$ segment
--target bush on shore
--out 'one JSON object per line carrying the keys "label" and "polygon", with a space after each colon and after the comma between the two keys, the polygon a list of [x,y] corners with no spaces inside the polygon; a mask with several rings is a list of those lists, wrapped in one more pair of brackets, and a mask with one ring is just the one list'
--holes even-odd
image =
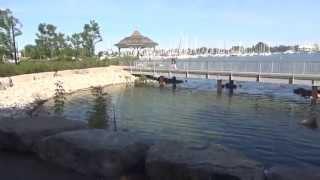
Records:
{"label": "bush on shore", "polygon": [[129,57],[116,57],[118,58],[100,60],[95,58],[88,58],[80,60],[73,60],[69,58],[49,60],[29,60],[21,61],[18,65],[10,64],[0,63],[0,77],[5,77],[17,75],[36,73],[45,72],[49,72],[65,70],[80,69],[99,67],[106,67],[110,65],[127,65],[136,59]]}

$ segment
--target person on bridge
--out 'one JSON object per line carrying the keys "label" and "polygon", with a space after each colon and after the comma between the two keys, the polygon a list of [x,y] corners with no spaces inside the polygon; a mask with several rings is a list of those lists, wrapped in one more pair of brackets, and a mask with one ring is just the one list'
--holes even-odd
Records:
{"label": "person on bridge", "polygon": [[171,62],[171,66],[173,70],[176,70],[177,69],[176,60],[177,59],[172,58]]}

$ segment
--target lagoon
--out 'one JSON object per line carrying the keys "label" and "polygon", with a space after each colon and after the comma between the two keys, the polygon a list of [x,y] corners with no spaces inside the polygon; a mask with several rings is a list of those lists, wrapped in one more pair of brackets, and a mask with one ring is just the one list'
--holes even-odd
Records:
{"label": "lagoon", "polygon": [[[50,100],[38,110],[39,115],[44,114],[64,116],[68,119],[87,122],[90,127],[106,129],[110,131],[126,131],[133,132],[151,139],[170,139],[188,142],[201,147],[209,143],[221,144],[240,151],[251,158],[260,161],[267,167],[276,165],[305,166],[311,165],[320,166],[320,143],[319,138],[320,132],[318,128],[320,107],[310,105],[310,101],[293,94],[294,85],[266,84],[261,84],[250,82],[237,82],[242,86],[231,95],[226,91],[219,95],[215,89],[215,80],[188,79],[185,83],[181,84],[174,90],[169,86],[164,88],[150,87],[113,86],[83,90],[67,96],[62,110],[56,111],[54,100]],[[314,122],[308,126],[300,125],[303,120]]]}

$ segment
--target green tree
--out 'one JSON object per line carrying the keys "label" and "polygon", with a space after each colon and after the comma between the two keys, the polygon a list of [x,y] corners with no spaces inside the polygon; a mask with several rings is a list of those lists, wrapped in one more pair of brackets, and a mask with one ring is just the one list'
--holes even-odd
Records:
{"label": "green tree", "polygon": [[266,43],[260,42],[258,43],[254,46],[255,52],[261,53],[268,52],[269,47]]}
{"label": "green tree", "polygon": [[38,28],[39,33],[36,34],[37,38],[35,41],[39,51],[42,57],[50,57],[50,58],[58,56],[63,55],[63,53],[68,46],[67,41],[66,43],[65,34],[56,32],[57,28],[57,27],[51,24],[49,24],[41,23]]}
{"label": "green tree", "polygon": [[23,56],[26,57],[33,58],[31,59],[36,59],[40,58],[40,56],[39,51],[37,46],[33,45],[26,45],[24,48],[23,52]]}
{"label": "green tree", "polygon": [[53,42],[54,44],[55,51],[55,55],[61,56],[65,56],[66,55],[65,53],[67,48],[69,47],[66,41],[65,35],[62,33],[58,33],[56,37],[55,37]]}
{"label": "green tree", "polygon": [[54,25],[42,23],[40,25],[39,23],[38,29],[39,33],[36,34],[37,38],[35,41],[39,51],[41,57],[52,57],[53,55],[54,48],[53,45],[53,40],[57,35],[55,31],[56,31],[56,27]]}
{"label": "green tree", "polygon": [[82,37],[80,33],[76,33],[74,34],[70,37],[68,38],[71,43],[71,45],[74,50],[74,55],[75,57],[79,57],[81,48],[82,48],[83,42]]}
{"label": "green tree", "polygon": [[14,17],[12,13],[9,9],[3,10],[0,9],[0,54],[1,58],[5,55],[10,57],[14,59],[16,64],[18,63],[17,54],[16,41],[16,37],[22,34],[22,33],[21,29],[22,25],[18,19]]}
{"label": "green tree", "polygon": [[83,42],[83,48],[84,48],[86,52],[86,56],[92,57],[95,53],[95,45],[103,40],[102,39],[100,32],[100,28],[98,24],[98,23],[93,20],[88,24],[85,24],[82,32],[81,35]]}

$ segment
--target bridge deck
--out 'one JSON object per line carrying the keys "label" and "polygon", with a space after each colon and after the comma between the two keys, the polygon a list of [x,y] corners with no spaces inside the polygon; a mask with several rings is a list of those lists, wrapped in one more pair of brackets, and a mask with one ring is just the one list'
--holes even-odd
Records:
{"label": "bridge deck", "polygon": [[320,80],[320,61],[308,61],[304,62],[290,61],[274,61],[270,62],[266,61],[262,62],[254,61],[179,61],[174,65],[169,61],[139,61],[130,66],[124,69],[136,74],[146,74],[153,75],[157,76],[165,74],[176,75],[200,75],[213,78],[218,78],[221,76],[228,76],[244,78],[255,78],[260,79],[264,78],[269,79],[288,80],[288,82],[294,83],[293,80],[302,81],[308,81],[310,85],[317,85]]}
{"label": "bridge deck", "polygon": [[174,70],[158,69],[155,71],[151,69],[147,69],[133,68],[126,67],[125,70],[135,72],[133,73],[140,74],[147,74],[145,73],[151,74],[155,73],[156,74],[162,73],[181,74],[186,75],[184,74],[195,75],[202,75],[221,76],[225,76],[242,77],[255,78],[259,76],[261,77],[259,78],[281,79],[288,79],[293,78],[296,80],[320,81],[320,75],[299,74],[276,73],[267,73],[247,72],[237,72],[217,71],[211,71],[191,70]]}

